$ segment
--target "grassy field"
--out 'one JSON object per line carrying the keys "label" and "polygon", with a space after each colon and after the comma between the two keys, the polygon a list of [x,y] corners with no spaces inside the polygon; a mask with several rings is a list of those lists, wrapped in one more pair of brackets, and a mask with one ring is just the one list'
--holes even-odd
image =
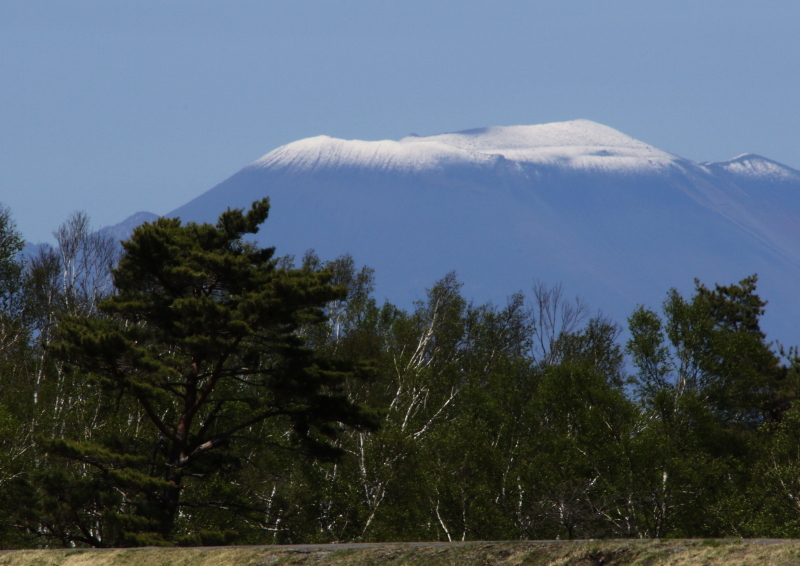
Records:
{"label": "grassy field", "polygon": [[800,541],[720,541],[673,540],[665,541],[506,542],[423,545],[401,544],[324,546],[308,547],[264,547],[144,549],[104,550],[32,550],[8,551],[0,553],[0,566],[281,566],[285,565],[346,566],[386,565],[431,566],[491,566],[495,565],[568,566],[613,566],[617,565],[660,566],[721,566],[736,565],[771,566],[800,565]]}

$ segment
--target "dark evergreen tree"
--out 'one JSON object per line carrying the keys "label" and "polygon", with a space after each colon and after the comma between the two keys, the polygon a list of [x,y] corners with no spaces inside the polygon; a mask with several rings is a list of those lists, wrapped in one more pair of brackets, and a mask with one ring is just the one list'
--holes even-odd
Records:
{"label": "dark evergreen tree", "polygon": [[[65,503],[56,536],[66,543],[78,542],[95,546],[218,542],[225,539],[219,517],[213,523],[216,533],[181,532],[181,524],[206,507],[223,508],[251,518],[264,511],[223,485],[211,495],[201,489],[218,475],[239,468],[250,449],[300,451],[322,458],[336,458],[342,452],[330,443],[343,425],[372,429],[377,423],[368,410],[348,400],[343,389],[345,379],[360,370],[349,362],[322,358],[306,345],[301,329],[325,323],[325,305],[344,298],[347,289],[330,285],[331,271],[279,268],[272,250],[243,241],[245,234],[255,234],[270,209],[266,198],[246,212],[231,209],[221,216],[216,226],[163,218],[137,228],[129,241],[123,243],[124,254],[113,274],[116,293],[98,304],[101,316],[66,316],[61,322],[55,351],[71,373],[107,392],[105,404],[97,408],[110,421],[122,426],[90,440],[52,439],[43,441],[50,453],[78,463],[83,472],[76,481],[65,468],[40,479],[46,493],[37,500],[43,515],[52,514],[54,499]],[[119,421],[120,416],[138,421],[135,430]]]}

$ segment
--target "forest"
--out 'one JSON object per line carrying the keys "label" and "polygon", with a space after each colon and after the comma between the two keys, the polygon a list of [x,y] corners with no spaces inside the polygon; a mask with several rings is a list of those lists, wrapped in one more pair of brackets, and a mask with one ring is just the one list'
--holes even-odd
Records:
{"label": "forest", "polygon": [[40,246],[35,255],[22,256],[23,240],[7,207],[0,210],[0,541],[1,548],[174,546],[372,541],[431,541],[703,537],[800,537],[800,407],[794,403],[800,386],[797,350],[767,340],[758,323],[767,303],[757,293],[755,274],[739,282],[698,282],[690,297],[668,289],[657,311],[643,305],[631,313],[624,328],[556,285],[539,282],[531,265],[531,289],[510,295],[504,304],[476,304],[463,295],[456,273],[431,283],[426,298],[407,309],[374,298],[374,272],[347,255],[322,260],[312,250],[299,260],[249,242],[270,211],[267,198],[247,210],[228,210],[214,226],[164,218],[141,226],[122,244],[91,229],[86,214],[74,213],[54,233],[56,246]]}

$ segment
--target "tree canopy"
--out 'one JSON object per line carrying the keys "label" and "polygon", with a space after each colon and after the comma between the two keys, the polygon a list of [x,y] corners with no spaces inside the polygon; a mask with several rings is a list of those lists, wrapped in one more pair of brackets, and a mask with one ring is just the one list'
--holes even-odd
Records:
{"label": "tree canopy", "polygon": [[407,308],[374,299],[374,272],[347,255],[325,261],[310,250],[299,262],[251,242],[270,209],[265,199],[248,210],[228,210],[214,226],[164,218],[141,226],[121,247],[89,229],[86,215],[74,214],[56,232],[57,248],[44,247],[27,260],[18,255],[23,243],[8,212],[0,213],[0,348],[0,507],[0,542],[4,547],[258,544],[345,541],[458,540],[636,537],[800,536],[800,408],[797,352],[768,341],[759,323],[768,305],[756,292],[757,277],[711,288],[698,282],[689,296],[671,289],[660,309],[637,307],[624,327],[553,286],[535,282],[530,294],[513,293],[503,305],[470,303],[454,272],[433,283],[423,298]]}

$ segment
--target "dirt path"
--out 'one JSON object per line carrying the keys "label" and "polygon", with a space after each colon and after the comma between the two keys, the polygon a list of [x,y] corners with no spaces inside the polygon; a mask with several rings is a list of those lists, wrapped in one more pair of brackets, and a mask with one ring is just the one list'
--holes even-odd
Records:
{"label": "dirt path", "polygon": [[19,550],[0,552],[0,566],[317,566],[368,566],[375,565],[400,566],[636,566],[800,566],[800,541],[766,539],[738,540],[603,541],[463,542],[362,543],[190,548],[176,548]]}

